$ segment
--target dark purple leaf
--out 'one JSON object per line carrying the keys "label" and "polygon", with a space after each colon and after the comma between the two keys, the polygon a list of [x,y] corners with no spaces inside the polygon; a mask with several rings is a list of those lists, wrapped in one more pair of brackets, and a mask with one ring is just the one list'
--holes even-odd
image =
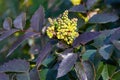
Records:
{"label": "dark purple leaf", "polygon": [[111,35],[110,39],[111,43],[112,41],[120,39],[120,28],[119,28]]}
{"label": "dark purple leaf", "polygon": [[15,29],[10,29],[12,30],[4,31],[0,36],[0,41],[1,41],[8,37],[19,30]]}
{"label": "dark purple leaf", "polygon": [[66,44],[60,41],[57,45],[58,48],[63,49],[70,47]]}
{"label": "dark purple leaf", "polygon": [[[58,55],[59,57],[58,57],[58,61],[61,61],[63,58],[62,55],[66,55],[70,53],[73,52],[73,48],[68,48],[68,49],[65,49],[65,51],[62,52],[61,54]],[[61,54],[63,54],[61,55]]]}
{"label": "dark purple leaf", "polygon": [[67,48],[69,49],[64,49],[66,50],[61,53],[62,54],[67,54],[73,52],[73,48]]}
{"label": "dark purple leaf", "polygon": [[28,71],[27,73],[23,73],[17,74],[16,75],[17,80],[30,80],[30,77]]}
{"label": "dark purple leaf", "polygon": [[77,12],[86,13],[86,9],[85,6],[81,5],[76,5],[78,6],[74,6],[68,10],[71,12]]}
{"label": "dark purple leaf", "polygon": [[99,52],[102,57],[107,60],[111,57],[111,55],[113,52],[113,46],[109,44],[110,45],[105,45],[99,49]]}
{"label": "dark purple leaf", "polygon": [[99,0],[87,0],[86,5],[87,5],[87,9],[90,9],[93,5],[94,7],[94,4]]}
{"label": "dark purple leaf", "polygon": [[4,73],[0,73],[0,80],[9,80],[9,76]]}
{"label": "dark purple leaf", "polygon": [[84,69],[87,76],[87,79],[90,80],[95,80],[95,69],[92,63],[88,61],[84,61],[83,64]]}
{"label": "dark purple leaf", "polygon": [[4,33],[5,32],[7,31],[5,30],[0,30],[0,35]]}
{"label": "dark purple leaf", "polygon": [[115,40],[111,42],[113,43],[113,44],[120,52],[120,41]]}
{"label": "dark purple leaf", "polygon": [[45,21],[44,16],[45,18],[44,10],[42,6],[41,5],[37,11],[36,11],[32,17],[30,23],[31,21],[30,27],[31,25],[32,29],[38,32],[42,30],[44,23],[44,19]]}
{"label": "dark purple leaf", "polygon": [[37,60],[36,64],[37,68],[41,65],[42,61],[46,58],[47,54],[48,56],[49,54],[52,49],[54,45],[54,40],[50,40],[44,47],[40,52],[38,57]]}
{"label": "dark purple leaf", "polygon": [[109,39],[108,39],[111,34],[113,34],[116,29],[111,29],[113,30],[107,30],[101,31],[101,33],[95,40],[94,38],[94,43],[92,45],[97,48],[99,48],[105,44],[109,44],[110,40],[109,42]]}
{"label": "dark purple leaf", "polygon": [[119,18],[116,14],[112,13],[100,13],[98,14],[97,14],[90,18],[88,22],[91,23],[103,23],[114,22],[118,20]]}
{"label": "dark purple leaf", "polygon": [[18,38],[18,39],[12,46],[9,50],[9,54],[8,52],[7,56],[11,55],[12,52],[24,41],[30,37],[37,35],[39,35],[37,33],[33,32],[28,32],[26,33]]}
{"label": "dark purple leaf", "polygon": [[9,17],[5,19],[3,23],[3,28],[6,30],[10,30],[12,26],[12,19]]}
{"label": "dark purple leaf", "polygon": [[89,42],[96,38],[96,37],[100,35],[100,32],[85,32],[85,33],[78,35],[80,36],[76,38],[73,43],[73,47],[76,47],[80,45],[80,44],[84,45]]}
{"label": "dark purple leaf", "polygon": [[79,63],[81,62],[77,62],[75,66],[75,68],[77,75],[79,79],[80,80],[95,80],[95,69],[91,62],[87,61],[82,61],[84,62]]}
{"label": "dark purple leaf", "polygon": [[93,65],[93,64],[88,61],[84,61],[82,64],[83,66],[88,79],[89,80],[95,80],[95,69]]}
{"label": "dark purple leaf", "polygon": [[114,8],[119,10],[119,8],[117,8],[117,4],[118,6],[120,4],[120,0],[105,0],[104,3],[108,5],[110,5]]}
{"label": "dark purple leaf", "polygon": [[87,76],[84,69],[82,64],[79,62],[78,61],[75,65],[75,69],[77,76],[79,79],[80,80],[88,80],[87,77]]}
{"label": "dark purple leaf", "polygon": [[38,70],[35,68],[31,70],[30,73],[30,80],[40,80]]}
{"label": "dark purple leaf", "polygon": [[3,65],[0,66],[0,72],[25,72],[29,71],[30,66],[28,62],[24,60],[18,59],[14,59],[16,60],[13,60],[3,64]]}
{"label": "dark purple leaf", "polygon": [[77,54],[73,53],[68,53],[67,55],[63,55],[61,54],[63,58],[63,59],[58,68],[57,78],[61,77],[67,74],[71,69],[74,65],[77,59]]}
{"label": "dark purple leaf", "polygon": [[22,13],[18,16],[17,17],[14,21],[13,24],[14,22],[14,26],[15,28],[23,30],[24,25],[25,27],[26,21],[26,13],[22,12],[24,13]]}

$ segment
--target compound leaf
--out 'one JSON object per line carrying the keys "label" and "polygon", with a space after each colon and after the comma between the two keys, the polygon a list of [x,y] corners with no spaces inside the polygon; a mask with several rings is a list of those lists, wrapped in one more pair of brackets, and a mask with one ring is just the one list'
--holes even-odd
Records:
{"label": "compound leaf", "polygon": [[9,76],[4,73],[0,73],[0,80],[9,80]]}
{"label": "compound leaf", "polygon": [[87,9],[93,8],[91,7],[94,6],[94,4],[99,0],[87,0],[86,5],[87,5]]}
{"label": "compound leaf", "polygon": [[95,69],[92,63],[88,61],[85,61],[81,62],[77,62],[75,66],[75,69],[78,76],[79,80],[95,80]]}
{"label": "compound leaf", "polygon": [[16,75],[17,80],[30,80],[30,78],[29,73],[21,73]]}
{"label": "compound leaf", "polygon": [[54,45],[55,44],[57,43],[53,40],[50,40],[44,47],[40,52],[38,57],[37,60],[36,64],[37,68],[41,65],[42,61],[46,58],[47,54],[48,56],[49,54],[52,49]]}
{"label": "compound leaf", "polygon": [[115,47],[120,51],[120,41],[114,40],[112,42]]}
{"label": "compound leaf", "polygon": [[58,68],[57,78],[61,77],[67,74],[71,69],[75,63],[77,59],[77,54],[73,53],[69,53],[66,55],[64,55],[63,59]]}
{"label": "compound leaf", "polygon": [[3,23],[3,28],[6,30],[10,30],[12,26],[12,19],[9,17],[5,19]]}
{"label": "compound leaf", "polygon": [[113,34],[111,34],[110,39],[111,42],[115,40],[119,40],[120,38],[120,34],[119,36],[120,32],[120,28],[116,29],[118,30],[115,30]]}
{"label": "compound leaf", "polygon": [[120,80],[120,70],[118,71],[117,71],[112,75],[111,79],[114,80]]}
{"label": "compound leaf", "polygon": [[85,51],[85,52],[82,56],[83,61],[84,60],[88,60],[95,52],[96,54],[96,50],[92,49],[94,50],[89,50]]}
{"label": "compound leaf", "polygon": [[0,72],[25,72],[29,71],[29,68],[30,66],[28,62],[24,60],[19,59],[15,59],[10,61],[6,63],[4,63],[4,64],[0,66]]}
{"label": "compound leaf", "polygon": [[71,12],[77,12],[86,13],[86,9],[85,6],[81,5],[76,5],[78,6],[74,6],[68,10]]}
{"label": "compound leaf", "polygon": [[12,52],[25,40],[32,36],[39,35],[34,32],[28,32],[26,33],[18,38],[18,39],[12,46],[9,50],[9,54],[8,52],[7,56],[11,55]]}
{"label": "compound leaf", "polygon": [[103,23],[114,22],[118,20],[119,18],[116,14],[112,13],[100,13],[98,14],[97,14],[90,18],[88,22],[91,23]]}
{"label": "compound leaf", "polygon": [[39,73],[37,69],[35,68],[33,68],[30,72],[30,80],[40,80],[39,75]]}
{"label": "compound leaf", "polygon": [[32,29],[38,32],[43,28],[44,20],[45,14],[44,13],[44,9],[41,5],[37,11],[36,11],[32,17],[30,23],[31,21],[30,27],[31,25]]}
{"label": "compound leaf", "polygon": [[109,76],[108,69],[107,65],[104,65],[104,67],[101,75],[102,75],[103,80],[109,80]]}
{"label": "compound leaf", "polygon": [[0,41],[1,41],[8,37],[19,30],[15,29],[10,29],[12,30],[4,31],[0,36]]}
{"label": "compound leaf", "polygon": [[26,21],[26,13],[22,12],[24,13],[22,13],[18,16],[16,18],[13,23],[15,28],[23,30],[24,25],[25,27]]}
{"label": "compound leaf", "polygon": [[76,47],[80,45],[80,44],[84,45],[89,42],[96,38],[99,34],[100,36],[100,32],[86,32],[80,35],[75,39],[73,43],[73,47]]}
{"label": "compound leaf", "polygon": [[99,49],[99,52],[102,57],[107,60],[110,58],[113,51],[113,46],[109,44],[110,45],[105,45]]}

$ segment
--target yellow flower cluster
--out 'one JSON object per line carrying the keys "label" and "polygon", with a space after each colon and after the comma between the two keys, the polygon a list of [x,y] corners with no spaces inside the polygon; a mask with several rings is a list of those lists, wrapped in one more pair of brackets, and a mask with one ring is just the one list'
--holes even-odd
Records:
{"label": "yellow flower cluster", "polygon": [[72,5],[79,5],[80,4],[82,0],[72,0],[70,1],[74,4]]}
{"label": "yellow flower cluster", "polygon": [[50,23],[50,25],[47,29],[47,31],[46,31],[48,36],[50,37],[48,38],[56,38],[64,41],[68,44],[72,44],[75,38],[78,37],[79,34],[78,34],[76,26],[77,26],[77,19],[76,18],[70,19],[68,17],[68,10],[66,10],[63,14],[61,18],[58,18],[53,20],[50,18],[48,19]]}

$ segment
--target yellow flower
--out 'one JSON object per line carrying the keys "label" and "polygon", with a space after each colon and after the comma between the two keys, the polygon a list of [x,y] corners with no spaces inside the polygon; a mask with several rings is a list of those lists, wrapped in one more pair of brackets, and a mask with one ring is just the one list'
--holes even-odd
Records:
{"label": "yellow flower", "polygon": [[79,33],[77,31],[77,26],[76,28],[77,24],[77,19],[76,18],[70,19],[68,17],[68,10],[66,10],[63,14],[61,18],[59,18],[52,20],[50,17],[48,21],[50,22],[50,25],[47,29],[47,34],[49,38],[53,38],[53,36],[58,39],[61,40],[62,40],[68,44],[72,44],[75,38],[78,37]]}
{"label": "yellow flower", "polygon": [[54,26],[50,26],[52,27],[48,27],[47,30],[47,35],[50,37],[48,38],[52,38],[54,35]]}
{"label": "yellow flower", "polygon": [[70,1],[74,4],[72,5],[79,5],[81,2],[81,0],[72,0]]}

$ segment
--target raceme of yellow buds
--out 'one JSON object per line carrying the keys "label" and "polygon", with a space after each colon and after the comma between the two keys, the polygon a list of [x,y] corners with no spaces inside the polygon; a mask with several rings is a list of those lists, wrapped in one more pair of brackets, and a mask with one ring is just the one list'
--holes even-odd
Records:
{"label": "raceme of yellow buds", "polygon": [[48,18],[49,23],[50,21],[50,26],[48,27],[46,31],[49,38],[56,38],[60,40],[62,40],[68,44],[72,44],[75,38],[78,37],[79,33],[77,31],[77,26],[76,28],[77,24],[77,19],[76,18],[70,19],[68,17],[68,10],[66,10],[63,14],[61,18],[54,19]]}

